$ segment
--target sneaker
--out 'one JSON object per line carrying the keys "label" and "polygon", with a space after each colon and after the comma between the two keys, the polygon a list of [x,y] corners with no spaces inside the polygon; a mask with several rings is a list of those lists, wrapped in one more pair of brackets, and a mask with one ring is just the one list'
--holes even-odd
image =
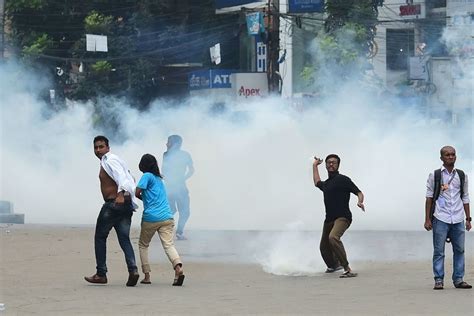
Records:
{"label": "sneaker", "polygon": [[442,290],[444,287],[443,281],[441,280],[437,280],[436,279],[435,284],[433,288],[435,290]]}

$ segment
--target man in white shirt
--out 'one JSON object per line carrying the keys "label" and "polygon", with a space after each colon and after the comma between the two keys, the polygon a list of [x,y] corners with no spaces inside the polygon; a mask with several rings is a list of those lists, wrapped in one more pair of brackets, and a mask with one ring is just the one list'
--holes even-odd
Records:
{"label": "man in white shirt", "polygon": [[[440,151],[440,159],[444,162],[440,170],[440,177],[439,182],[435,180],[435,172],[430,174],[427,183],[427,188],[425,208],[425,222],[424,226],[427,231],[433,230],[433,268],[435,284],[433,289],[438,290],[444,289],[444,270],[445,242],[448,237],[452,244],[453,250],[453,272],[452,279],[455,287],[462,289],[469,289],[473,287],[463,280],[465,269],[464,242],[465,244],[465,230],[469,231],[471,228],[471,223],[467,176],[460,170],[456,170],[454,166],[456,159],[456,150],[451,146],[444,146]],[[435,209],[432,215],[432,205]],[[464,225],[464,215],[467,219]]]}
{"label": "man in white shirt", "polygon": [[129,275],[126,286],[136,286],[139,276],[136,264],[134,252],[129,236],[131,223],[131,218],[136,205],[133,200],[136,186],[135,181],[124,161],[117,156],[109,152],[109,140],[104,136],[96,136],[93,141],[95,154],[100,160],[100,170],[99,175],[101,190],[105,202],[103,205],[97,219],[94,241],[95,243],[96,268],[97,273],[90,277],[84,277],[86,281],[92,283],[107,284],[106,247],[106,243],[109,232],[113,227],[116,231],[119,243],[124,253]]}

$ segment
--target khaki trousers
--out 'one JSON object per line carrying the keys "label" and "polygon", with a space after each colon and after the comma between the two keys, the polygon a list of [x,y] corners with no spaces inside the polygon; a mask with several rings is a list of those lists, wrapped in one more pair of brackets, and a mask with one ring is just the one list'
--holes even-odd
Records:
{"label": "khaki trousers", "polygon": [[161,241],[163,248],[168,258],[172,265],[173,270],[177,264],[182,264],[181,260],[178,253],[175,248],[173,240],[174,234],[174,220],[171,219],[166,221],[156,222],[141,222],[141,230],[139,240],[139,252],[142,265],[142,269],[143,273],[147,273],[151,272],[148,256],[148,251],[149,245],[155,233],[158,232],[159,237]]}
{"label": "khaki trousers", "polygon": [[349,265],[343,243],[342,244],[341,238],[345,232],[349,227],[351,223],[348,219],[341,217],[334,220],[336,221],[324,223],[322,235],[320,245],[320,251],[323,259],[326,264],[328,268],[336,268],[340,265],[344,267],[346,271]]}

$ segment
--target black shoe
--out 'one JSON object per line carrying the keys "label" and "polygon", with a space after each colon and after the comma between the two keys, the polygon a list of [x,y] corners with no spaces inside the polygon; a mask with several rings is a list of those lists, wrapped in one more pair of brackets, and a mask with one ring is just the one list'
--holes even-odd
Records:
{"label": "black shoe", "polygon": [[138,281],[139,277],[139,276],[138,272],[130,272],[129,275],[128,282],[127,280],[126,286],[130,286],[131,287],[136,285]]}
{"label": "black shoe", "polygon": [[435,290],[443,290],[444,286],[443,281],[439,280],[438,280],[434,282],[436,283],[435,284],[433,288]]}
{"label": "black shoe", "polygon": [[464,289],[471,289],[472,287],[472,285],[471,285],[466,282],[462,281],[463,282],[460,282],[456,284],[454,284],[455,288]]}

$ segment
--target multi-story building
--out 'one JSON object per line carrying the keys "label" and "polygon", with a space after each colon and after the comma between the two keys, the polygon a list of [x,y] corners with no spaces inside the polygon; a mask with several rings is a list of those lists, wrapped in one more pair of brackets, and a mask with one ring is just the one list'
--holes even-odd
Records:
{"label": "multi-story building", "polygon": [[374,71],[382,80],[388,90],[401,95],[415,97],[421,103],[426,105],[429,113],[436,117],[441,117],[455,124],[459,123],[464,119],[472,120],[473,97],[474,51],[474,0],[385,0],[384,5],[379,11],[379,23],[377,29],[376,41],[378,48],[378,52],[373,60]]}

